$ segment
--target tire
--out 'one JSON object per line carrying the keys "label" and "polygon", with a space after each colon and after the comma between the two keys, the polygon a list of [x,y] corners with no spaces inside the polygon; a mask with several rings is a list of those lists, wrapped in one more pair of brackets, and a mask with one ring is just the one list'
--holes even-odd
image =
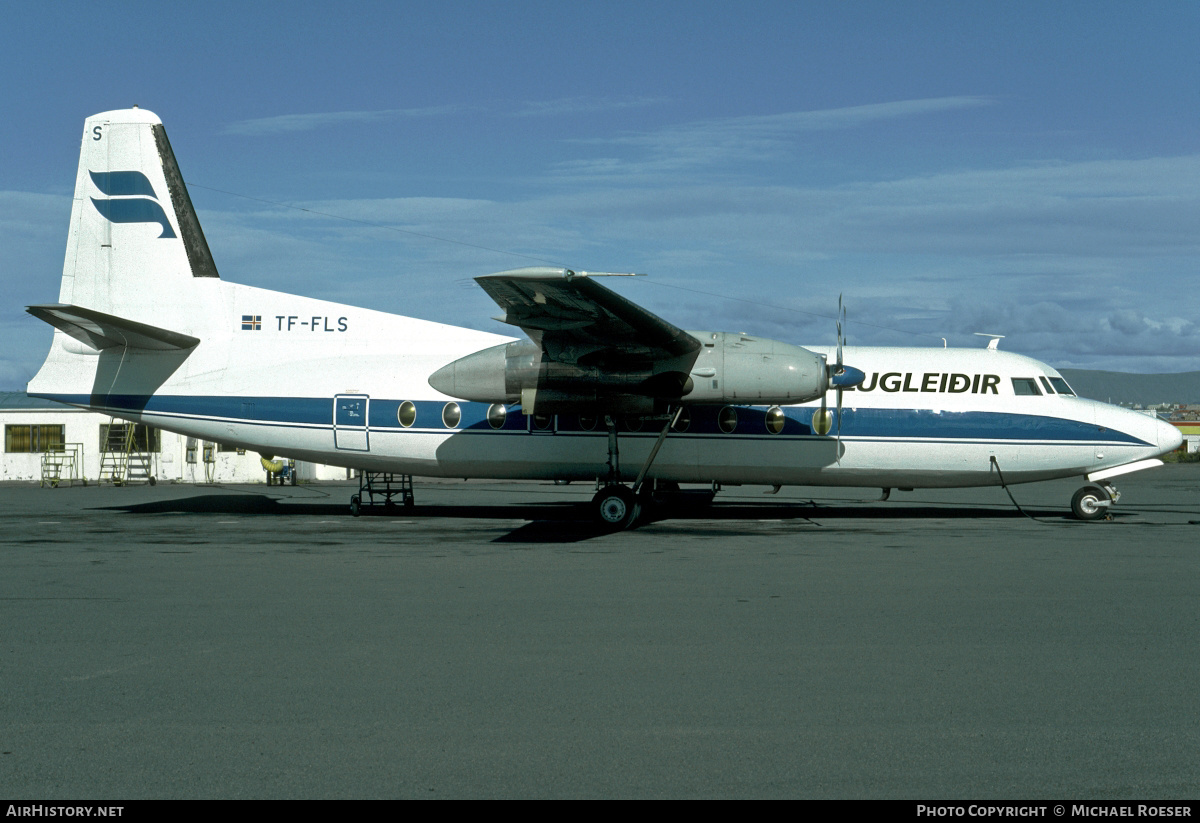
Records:
{"label": "tire", "polygon": [[640,504],[631,490],[623,485],[613,485],[602,488],[595,496],[592,501],[597,519],[603,528],[613,531],[623,530],[631,527],[640,513]]}
{"label": "tire", "polygon": [[1074,516],[1079,520],[1088,521],[1097,520],[1107,516],[1109,507],[1102,504],[1110,500],[1109,496],[1101,487],[1092,485],[1078,489],[1072,498],[1071,505]]}

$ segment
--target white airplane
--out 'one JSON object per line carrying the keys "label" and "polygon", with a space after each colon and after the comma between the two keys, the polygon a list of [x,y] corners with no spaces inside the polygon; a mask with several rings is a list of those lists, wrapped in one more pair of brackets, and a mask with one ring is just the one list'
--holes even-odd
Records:
{"label": "white airplane", "polygon": [[231,283],[220,279],[160,119],[137,108],[96,114],[85,122],[59,302],[27,309],[56,328],[50,354],[28,388],[30,394],[203,439],[306,461],[418,476],[596,481],[595,513],[609,529],[631,526],[653,491],[681,483],[848,486],[890,488],[987,486],[1086,476],[1071,505],[1080,519],[1103,517],[1118,497],[1111,478],[1153,466],[1182,443],[1178,429],[1149,416],[1077,397],[1056,370],[1036,360],[995,349],[845,348],[855,367],[844,365],[839,321],[837,347],[801,347],[741,334],[682,330],[606,288],[586,273],[546,268],[521,269],[476,279],[527,337],[518,339]]}

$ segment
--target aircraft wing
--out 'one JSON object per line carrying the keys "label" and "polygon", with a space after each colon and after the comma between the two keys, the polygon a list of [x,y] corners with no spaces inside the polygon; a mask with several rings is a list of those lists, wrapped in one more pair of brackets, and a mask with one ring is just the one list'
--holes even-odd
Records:
{"label": "aircraft wing", "polygon": [[481,286],[505,312],[502,321],[519,327],[541,346],[546,355],[558,362],[614,367],[633,362],[658,362],[696,355],[702,345],[698,340],[677,327],[603,286],[590,277],[564,269],[534,267],[475,278]]}

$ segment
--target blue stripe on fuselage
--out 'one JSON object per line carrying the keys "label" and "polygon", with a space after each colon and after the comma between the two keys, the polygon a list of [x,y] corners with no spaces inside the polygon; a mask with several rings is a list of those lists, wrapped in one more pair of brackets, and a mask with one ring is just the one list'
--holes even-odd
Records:
{"label": "blue stripe on fuselage", "polygon": [[[842,436],[848,438],[906,438],[961,441],[965,440],[1151,444],[1130,434],[1078,420],[1039,415],[978,411],[955,412],[918,409],[846,409],[842,410]],[[242,397],[157,395],[38,395],[59,402],[106,411],[169,416],[187,419],[218,420],[259,425],[333,428],[333,398],[248,396]],[[720,405],[688,407],[691,418],[686,435],[811,437],[812,407],[784,407],[785,425],[778,435],[769,434],[765,425],[766,407],[735,406],[738,418],[735,431],[726,435],[717,424]],[[403,431],[396,414],[403,401],[371,397],[369,411],[370,429]],[[443,429],[442,414],[446,401],[414,401],[417,411],[414,430]],[[486,418],[487,404],[460,401],[461,421],[456,430],[493,431]],[[525,431],[528,422],[517,406],[510,407],[501,431]],[[560,415],[555,427],[558,432],[585,432],[577,414]],[[642,432],[657,433],[659,424],[646,421]],[[593,430],[603,431],[602,421]]]}

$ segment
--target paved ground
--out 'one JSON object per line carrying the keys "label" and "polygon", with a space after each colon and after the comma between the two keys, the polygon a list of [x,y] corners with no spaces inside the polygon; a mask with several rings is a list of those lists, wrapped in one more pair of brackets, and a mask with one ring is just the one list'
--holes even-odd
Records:
{"label": "paved ground", "polygon": [[1200,465],[1157,468],[1119,482],[1125,496],[1114,522],[1077,523],[1064,516],[1076,482],[1019,487],[1013,493],[1038,521],[1016,512],[1001,489],[896,493],[887,504],[870,501],[878,493],[802,488],[767,497],[761,488],[730,489],[708,510],[684,511],[625,534],[597,535],[578,519],[590,488],[544,484],[418,483],[418,507],[390,516],[347,517],[350,486],[63,488],[0,485],[0,795],[29,799],[180,797],[635,797],[1194,798],[1200,795],[1200,539]]}

